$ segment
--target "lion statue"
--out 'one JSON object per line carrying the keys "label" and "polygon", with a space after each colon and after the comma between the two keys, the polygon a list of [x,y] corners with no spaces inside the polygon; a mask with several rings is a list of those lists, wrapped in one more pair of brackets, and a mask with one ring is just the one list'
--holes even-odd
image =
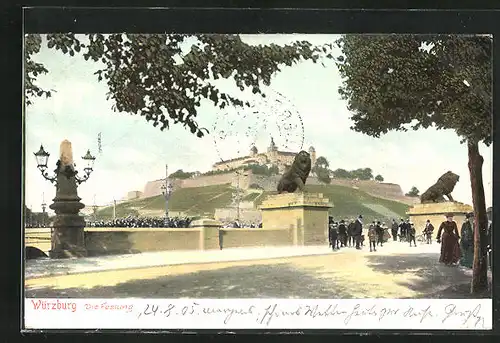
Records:
{"label": "lion statue", "polygon": [[311,170],[311,161],[310,154],[305,151],[300,151],[295,157],[293,162],[291,166],[282,176],[278,184],[277,188],[278,194],[285,193],[292,193],[299,189],[302,193],[304,190],[305,184]]}
{"label": "lion statue", "polygon": [[446,196],[451,202],[455,201],[451,195],[452,190],[453,191],[456,184],[459,180],[459,175],[455,174],[449,170],[439,178],[437,182],[424,192],[420,197],[421,203],[444,202],[447,200],[443,196]]}

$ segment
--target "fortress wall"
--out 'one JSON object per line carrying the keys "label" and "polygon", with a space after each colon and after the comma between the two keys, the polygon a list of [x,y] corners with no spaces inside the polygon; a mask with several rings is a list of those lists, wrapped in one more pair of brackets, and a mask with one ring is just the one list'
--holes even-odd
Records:
{"label": "fortress wall", "polygon": [[[165,184],[165,179],[159,179],[161,180],[156,180],[147,182],[144,188],[144,191],[140,194],[139,198],[146,198],[161,195],[162,191],[161,186]],[[184,180],[172,180],[173,188],[174,190],[182,187],[182,181]]]}
{"label": "fortress wall", "polygon": [[233,183],[233,180],[236,180],[236,175],[233,171],[233,173],[222,174],[206,176],[200,176],[196,178],[190,179],[182,180],[182,186],[180,187],[187,188],[200,187],[216,185],[229,183]]}

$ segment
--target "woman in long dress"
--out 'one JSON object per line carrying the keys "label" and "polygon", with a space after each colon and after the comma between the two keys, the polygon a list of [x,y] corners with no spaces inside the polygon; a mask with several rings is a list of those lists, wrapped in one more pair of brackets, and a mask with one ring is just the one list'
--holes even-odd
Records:
{"label": "woman in long dress", "polygon": [[449,265],[455,264],[459,261],[461,253],[460,251],[459,240],[460,237],[458,232],[458,228],[456,223],[453,219],[453,214],[446,214],[446,221],[442,222],[438,230],[437,237],[437,242],[441,244],[441,253],[440,257],[439,262]]}
{"label": "woman in long dress", "polygon": [[461,235],[460,244],[462,255],[460,261],[460,265],[468,268],[472,268],[473,264],[474,249],[473,222],[473,213],[466,214],[466,220],[463,224],[461,230],[460,237]]}

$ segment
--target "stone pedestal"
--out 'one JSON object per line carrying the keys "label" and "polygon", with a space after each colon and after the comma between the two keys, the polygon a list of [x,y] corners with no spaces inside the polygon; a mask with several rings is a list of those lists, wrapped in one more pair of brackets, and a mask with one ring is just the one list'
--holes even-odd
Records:
{"label": "stone pedestal", "polygon": [[199,246],[199,250],[206,250],[219,249],[219,230],[222,226],[222,223],[216,220],[208,218],[203,218],[198,220],[194,221],[190,224],[190,228],[198,228],[200,231]]}
{"label": "stone pedestal", "polygon": [[270,196],[259,207],[262,213],[262,218],[263,228],[269,229],[284,228],[288,228],[293,230],[293,245],[320,245],[328,242],[328,209],[334,206],[320,193],[284,193]]}
{"label": "stone pedestal", "polygon": [[49,206],[56,214],[53,224],[53,231],[51,239],[51,249],[48,254],[52,258],[61,258],[82,257],[86,256],[84,231],[85,223],[84,217],[78,212],[86,206],[80,202],[81,198],[77,194],[77,188],[74,170],[69,166],[65,167],[61,167],[57,175],[56,196],[53,200],[53,204]]}
{"label": "stone pedestal", "polygon": [[457,224],[459,228],[465,219],[466,214],[473,211],[473,208],[469,205],[457,202],[442,202],[440,203],[433,203],[415,204],[407,211],[410,221],[414,223],[417,233],[424,229],[427,220],[430,220],[431,224],[433,224],[436,233],[441,223],[446,220],[445,216],[448,212],[454,214],[454,220]]}

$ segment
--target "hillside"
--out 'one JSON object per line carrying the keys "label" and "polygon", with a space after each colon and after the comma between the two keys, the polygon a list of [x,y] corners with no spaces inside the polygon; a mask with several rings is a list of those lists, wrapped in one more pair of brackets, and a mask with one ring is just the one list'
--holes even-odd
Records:
{"label": "hillside", "polygon": [[[354,218],[361,213],[366,223],[375,220],[387,221],[393,218],[398,219],[402,217],[406,217],[405,213],[408,208],[406,204],[376,197],[358,189],[336,185],[306,185],[307,191],[321,193],[335,205],[329,212],[336,220]],[[232,195],[235,190],[230,184],[178,189],[173,193],[169,203],[169,210],[175,212],[180,211],[192,216],[205,215],[213,215],[216,208],[230,207]],[[165,200],[162,195],[153,197],[119,203],[116,207],[117,217],[123,217],[129,215],[160,216],[164,213]],[[242,201],[253,201],[257,207],[267,196],[276,192],[259,192],[254,190],[243,196]],[[112,219],[113,207],[108,207],[98,212],[99,219]]]}
{"label": "hillside", "polygon": [[[179,212],[183,212],[191,216],[209,214],[213,215],[215,208],[226,207],[231,201],[233,190],[229,184],[211,186],[191,188],[181,188],[172,193],[169,203],[169,211]],[[129,215],[154,216],[162,216],[165,212],[165,200],[163,195],[126,201],[116,205],[116,217],[125,217]],[[113,218],[113,207],[111,206],[98,211],[97,215],[99,219],[107,220]]]}
{"label": "hillside", "polygon": [[[368,194],[361,190],[343,186],[333,185],[306,185],[306,190],[310,192],[321,193],[333,203],[334,207],[330,209],[329,213],[335,220],[346,219],[353,219],[362,214],[366,223],[376,220],[387,221],[393,219],[406,218],[406,212],[408,205],[400,202],[379,198]],[[265,192],[255,200],[256,205],[260,205],[267,196],[276,192]]]}

